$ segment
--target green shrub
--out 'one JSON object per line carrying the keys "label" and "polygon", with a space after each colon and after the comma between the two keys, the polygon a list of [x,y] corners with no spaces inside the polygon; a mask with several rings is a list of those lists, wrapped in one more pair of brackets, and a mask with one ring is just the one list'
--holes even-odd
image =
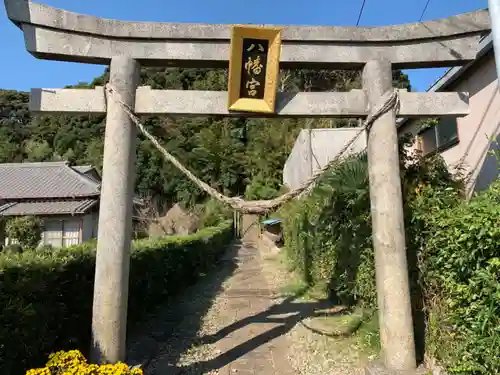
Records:
{"label": "green shrub", "polygon": [[32,216],[25,216],[21,217],[18,217],[8,220],[6,224],[5,231],[8,237],[12,239],[16,239],[23,248],[35,248],[40,242],[43,228],[43,224],[42,220],[36,217]]}
{"label": "green shrub", "polygon": [[487,191],[468,201],[463,201],[459,204],[452,204],[456,197],[451,191],[438,192],[426,188],[414,203],[415,218],[421,222],[420,252],[422,281],[424,286],[426,307],[429,314],[429,320],[426,343],[429,351],[449,368],[450,373],[465,374],[500,374],[500,181],[496,181]]}
{"label": "green shrub", "polygon": [[[363,153],[347,158],[339,165],[326,173],[307,198],[290,203],[281,210],[284,226],[285,249],[291,264],[305,280],[313,284],[325,284],[331,295],[337,297],[342,303],[349,304],[358,303],[375,307],[376,302],[375,279],[369,192],[367,155]],[[400,157],[401,179],[404,201],[406,207],[415,197],[418,186],[426,185],[440,187],[451,187],[456,191],[460,191],[461,181],[449,173],[444,162],[439,156],[425,157],[418,153],[410,153],[407,147],[410,137],[403,137],[400,141]],[[411,221],[411,210],[405,209],[407,218]]]}
{"label": "green shrub", "polygon": [[[366,154],[361,154],[346,159],[342,164],[328,172],[321,180],[318,185],[306,199],[293,202],[280,212],[284,222],[285,250],[292,265],[303,276],[304,280],[316,285],[321,284],[328,288],[331,294],[348,304],[363,300],[367,297],[374,295],[374,279],[366,278],[366,285],[360,288],[356,287],[357,274],[361,262],[371,262],[371,227],[369,212],[369,198]],[[362,270],[371,266],[361,265]],[[361,292],[367,294],[357,295]]]}
{"label": "green shrub", "polygon": [[9,254],[15,254],[22,253],[23,251],[23,249],[21,245],[17,244],[9,244],[11,245],[6,245],[3,250],[4,253]]}
{"label": "green shrub", "polygon": [[272,199],[279,195],[279,183],[274,179],[266,177],[262,174],[259,173],[253,178],[247,186],[245,190],[245,199],[250,200]]}
{"label": "green shrub", "polygon": [[[427,351],[443,363],[451,373],[467,375],[500,373],[500,182],[496,182],[484,193],[467,202],[463,198],[461,175],[451,175],[439,155],[424,157],[418,154],[410,155],[401,147],[401,179],[403,195],[410,283],[416,328],[417,345],[421,345],[423,333]],[[308,198],[288,204],[281,212],[284,225],[285,249],[290,263],[311,285],[326,284],[331,294],[339,298],[342,303],[376,306],[374,259],[371,238],[371,227],[366,157],[359,155],[351,157],[325,175]]]}
{"label": "green shrub", "polygon": [[[27,252],[20,254],[0,254],[0,373],[15,375],[42,364],[47,355],[57,350],[79,349],[86,354],[90,346],[90,333],[95,261],[95,243],[91,243],[67,248],[56,249],[52,252]],[[130,325],[137,321],[143,314],[165,301],[167,297],[180,292],[184,286],[191,284],[220,258],[232,238],[232,223],[227,221],[217,227],[207,228],[192,235],[166,237],[154,240],[139,240],[134,242],[131,256],[128,319]]]}
{"label": "green shrub", "polygon": [[222,203],[216,199],[210,198],[203,204],[196,207],[194,214],[198,216],[200,221],[199,224],[200,228],[204,228],[218,225],[222,222],[231,219],[233,214],[232,210]]}

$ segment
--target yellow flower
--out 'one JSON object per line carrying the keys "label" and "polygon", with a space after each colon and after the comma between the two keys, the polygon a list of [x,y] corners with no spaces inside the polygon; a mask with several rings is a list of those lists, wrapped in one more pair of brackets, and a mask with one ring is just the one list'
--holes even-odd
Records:
{"label": "yellow flower", "polygon": [[26,375],[51,375],[51,373],[49,369],[47,368],[40,368],[36,369],[32,369],[26,372]]}
{"label": "yellow flower", "polygon": [[51,354],[45,368],[27,370],[26,375],[144,375],[143,371],[140,368],[130,369],[128,365],[122,362],[119,362],[115,364],[103,364],[105,365],[88,364],[84,356],[77,350],[72,350],[67,352],[61,351]]}

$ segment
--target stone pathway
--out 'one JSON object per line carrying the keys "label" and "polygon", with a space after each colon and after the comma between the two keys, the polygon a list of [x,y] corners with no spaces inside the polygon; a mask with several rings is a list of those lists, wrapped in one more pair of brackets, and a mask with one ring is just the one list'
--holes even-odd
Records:
{"label": "stone pathway", "polygon": [[218,299],[219,304],[222,300],[226,310],[228,324],[212,336],[207,337],[207,341],[213,342],[219,355],[211,361],[209,368],[218,369],[220,374],[232,374],[236,373],[244,375],[257,374],[281,374],[285,375],[293,373],[286,358],[287,338],[282,335],[291,328],[287,323],[272,318],[278,291],[270,288],[262,273],[262,267],[260,261],[260,255],[255,248],[248,246],[241,246],[238,252],[236,260],[238,268],[229,280],[223,292]]}
{"label": "stone pathway", "polygon": [[[158,311],[135,333],[131,334],[128,356],[129,363],[147,363],[144,368],[146,375],[189,374],[254,374],[285,375],[293,373],[286,358],[287,340],[285,333],[296,324],[298,312],[291,312],[279,308],[276,297],[278,291],[270,288],[261,270],[260,254],[253,246],[243,245],[232,249],[223,261],[218,271],[192,287],[177,300],[169,301],[165,309]],[[286,318],[290,313],[296,318]]]}
{"label": "stone pathway", "polygon": [[[293,374],[322,375],[326,370],[331,375],[361,374],[360,368],[353,368],[357,359],[351,356],[351,348],[336,347],[337,341],[311,332],[298,323],[310,317],[323,308],[320,302],[297,301],[294,297],[280,297],[280,289],[286,276],[265,259],[264,253],[247,244],[233,247],[216,269],[178,297],[166,302],[164,307],[152,313],[145,323],[136,327],[136,332],[129,332],[128,364],[142,363],[146,375],[201,374],[240,375],[289,375]],[[335,348],[333,356],[326,348]]]}

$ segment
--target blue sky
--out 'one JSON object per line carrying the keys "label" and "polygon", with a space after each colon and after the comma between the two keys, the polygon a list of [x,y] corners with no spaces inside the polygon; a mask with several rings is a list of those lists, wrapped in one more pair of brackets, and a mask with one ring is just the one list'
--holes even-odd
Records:
{"label": "blue sky", "polygon": [[[173,22],[225,23],[229,24],[240,23],[316,25],[337,25],[342,26],[355,25],[362,0],[253,0],[249,1],[239,0],[76,0],[69,1],[56,0],[41,0],[42,3],[76,12],[115,19]],[[3,53],[0,59],[0,88],[23,90],[27,91],[31,88],[61,88],[66,85],[81,82],[88,82],[103,72],[104,67],[100,66],[39,60],[26,53],[22,32],[7,19],[2,2],[0,2],[0,41]],[[413,22],[418,21],[427,0],[367,0],[359,26],[375,26]],[[487,7],[487,0],[431,0],[422,20],[441,18]],[[438,77],[444,73],[445,69],[421,69],[407,71],[415,91],[425,91]]]}

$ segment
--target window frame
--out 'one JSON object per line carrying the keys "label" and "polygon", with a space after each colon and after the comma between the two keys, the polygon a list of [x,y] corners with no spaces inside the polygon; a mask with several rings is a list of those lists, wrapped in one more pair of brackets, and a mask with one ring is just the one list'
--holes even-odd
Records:
{"label": "window frame", "polygon": [[[457,118],[440,118],[438,124],[428,128],[423,129],[418,131],[417,135],[419,144],[419,148],[423,153],[425,155],[430,155],[442,152],[457,145],[460,141],[458,123]],[[453,121],[456,131],[456,136],[446,142],[440,143],[439,127],[443,121]],[[436,146],[435,148],[425,153],[425,144],[423,138],[423,134],[432,131]]]}
{"label": "window frame", "polygon": [[[81,244],[82,223],[80,219],[70,220],[65,218],[62,222],[62,248],[74,246],[80,244]],[[66,226],[70,226],[69,223],[76,224],[77,226],[76,231],[68,231]],[[76,243],[67,243],[72,242],[76,239]]]}
{"label": "window frame", "polygon": [[[45,219],[44,228],[43,244],[55,246],[53,243],[46,243],[50,240],[60,242],[58,247],[63,248],[80,244],[82,243],[82,230],[83,224],[80,219],[56,218],[48,218],[50,219]],[[60,235],[49,238],[47,235],[47,223],[49,222],[54,223],[58,222],[60,230],[56,231],[49,231],[52,233],[57,233]],[[78,224],[78,231],[69,232],[73,235],[65,235],[65,224],[70,222]],[[66,244],[67,240],[68,241],[77,239],[77,243],[73,244]],[[78,236],[74,236],[75,233]]]}

